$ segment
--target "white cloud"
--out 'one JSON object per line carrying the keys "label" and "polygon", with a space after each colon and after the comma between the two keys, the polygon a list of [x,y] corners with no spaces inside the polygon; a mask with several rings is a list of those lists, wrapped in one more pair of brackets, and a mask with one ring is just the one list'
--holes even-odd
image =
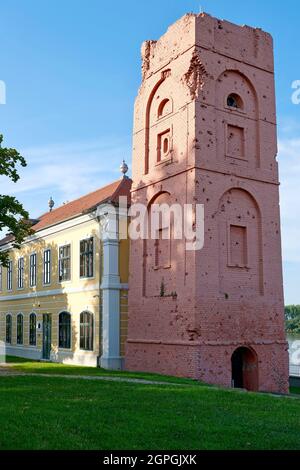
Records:
{"label": "white cloud", "polygon": [[281,138],[279,141],[279,165],[281,185],[280,191],[282,232],[283,248],[283,256],[285,261],[294,262],[300,262],[300,175],[300,139],[294,138]]}
{"label": "white cloud", "polygon": [[[21,153],[27,159],[28,167],[21,170],[21,180],[16,184],[10,183],[7,178],[0,177],[0,194],[15,194],[32,216],[36,217],[48,210],[47,203],[49,196],[53,196],[57,207],[67,200],[72,200],[120,177],[119,167],[123,157],[129,164],[131,160],[131,143],[129,138],[123,141],[113,138],[109,140],[53,144],[48,146],[27,148],[21,149]],[[299,303],[299,290],[296,273],[300,272],[300,138],[295,138],[300,132],[300,124],[291,119],[284,119],[280,125],[281,137],[279,141],[279,165],[281,185],[280,189],[281,199],[281,211],[282,233],[286,303]]]}
{"label": "white cloud", "polygon": [[35,217],[47,210],[47,199],[51,194],[56,202],[56,206],[67,200],[71,200],[85,194],[114,180],[118,179],[120,175],[119,168],[123,158],[128,161],[131,151],[129,142],[114,139],[110,142],[83,142],[51,145],[43,147],[37,147],[21,149],[21,154],[26,158],[28,166],[20,171],[21,178],[16,185],[4,177],[0,178],[1,193],[16,195],[30,211],[31,215]]}

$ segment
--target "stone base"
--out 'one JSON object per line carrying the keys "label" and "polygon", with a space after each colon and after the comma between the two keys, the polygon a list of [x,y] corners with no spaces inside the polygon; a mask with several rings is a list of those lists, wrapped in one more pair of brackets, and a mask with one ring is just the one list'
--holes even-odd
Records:
{"label": "stone base", "polygon": [[100,357],[99,364],[101,368],[109,370],[123,370],[124,368],[124,358],[120,357]]}
{"label": "stone base", "polygon": [[20,357],[32,360],[36,360],[39,361],[42,357],[42,351],[36,347],[32,347],[28,346],[29,347],[23,346],[18,346],[6,345],[6,354],[12,356]]}
{"label": "stone base", "polygon": [[[257,359],[256,364],[257,371],[256,379],[248,389],[252,390],[279,393],[289,393],[289,375],[287,343],[278,341],[271,344],[258,343],[254,344],[207,344],[193,343],[169,344],[135,342],[128,341],[126,347],[125,369],[129,371],[135,371],[157,373],[195,379],[210,384],[228,387],[232,387],[232,364],[231,359],[233,354],[239,347],[245,347],[254,352]],[[246,374],[245,383],[249,383],[254,365],[250,363],[246,368]]]}

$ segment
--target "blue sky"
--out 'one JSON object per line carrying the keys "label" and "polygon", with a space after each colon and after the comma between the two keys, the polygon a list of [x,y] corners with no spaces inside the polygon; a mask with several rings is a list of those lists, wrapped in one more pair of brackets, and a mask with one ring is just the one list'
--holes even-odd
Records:
{"label": "blue sky", "polygon": [[96,0],[0,0],[0,79],[7,84],[7,105],[0,105],[0,132],[5,135],[5,144],[20,149],[28,162],[28,168],[22,171],[22,180],[15,186],[0,178],[0,191],[13,193],[22,201],[33,217],[47,210],[47,200],[51,194],[57,205],[81,195],[117,178],[120,162],[124,157],[130,164],[133,103],[140,81],[140,46],[143,40],[160,38],[170,24],[187,12],[199,12],[201,7],[207,13],[236,23],[259,27],[274,35],[275,52],[280,174],[285,288],[286,303],[300,303],[300,221],[300,105],[291,104],[292,82],[300,79],[299,16],[299,4],[295,1],[271,1],[195,0],[134,0],[107,2]]}

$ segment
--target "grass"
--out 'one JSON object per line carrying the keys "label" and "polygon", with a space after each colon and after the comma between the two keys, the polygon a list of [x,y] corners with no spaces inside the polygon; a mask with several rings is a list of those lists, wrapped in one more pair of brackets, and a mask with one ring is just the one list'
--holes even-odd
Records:
{"label": "grass", "polygon": [[146,373],[122,371],[111,371],[104,369],[93,367],[78,366],[61,364],[62,363],[39,362],[13,356],[7,356],[6,361],[9,365],[9,369],[27,373],[55,374],[68,375],[104,376],[139,379],[163,382],[180,383],[202,385],[198,381],[191,379],[186,379],[151,373]]}
{"label": "grass", "polygon": [[[78,379],[67,380],[63,377],[1,376],[0,381],[0,450],[27,449],[78,449],[112,449],[150,449],[154,450],[215,449],[300,449],[300,399],[243,392],[212,387],[181,379],[165,377],[165,385],[99,381],[89,381]],[[78,376],[77,367],[27,361],[15,362],[11,359],[12,367],[22,371],[54,373],[69,371]],[[104,371],[88,368],[79,368],[84,375],[104,375]],[[151,374],[132,374],[136,377],[161,379],[162,376]],[[130,373],[117,373],[127,377]],[[171,385],[170,380],[175,381],[178,385]],[[106,374],[117,375],[105,370]]]}

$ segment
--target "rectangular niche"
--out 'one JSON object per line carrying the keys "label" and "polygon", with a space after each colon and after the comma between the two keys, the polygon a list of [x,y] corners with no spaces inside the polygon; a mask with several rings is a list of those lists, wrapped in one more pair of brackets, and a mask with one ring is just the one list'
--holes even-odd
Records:
{"label": "rectangular niche", "polygon": [[227,124],[226,129],[226,156],[229,157],[239,159],[245,159],[245,135],[244,128],[235,125]]}
{"label": "rectangular niche", "polygon": [[157,135],[157,161],[158,163],[165,160],[170,159],[171,141],[171,134],[170,129],[167,129],[167,130]]}
{"label": "rectangular niche", "polygon": [[157,233],[157,237],[154,246],[155,246],[154,269],[163,269],[171,267],[171,243],[169,229],[168,227],[166,228],[160,228]]}
{"label": "rectangular niche", "polygon": [[234,267],[239,267],[243,268],[247,267],[248,263],[247,242],[247,226],[229,225],[229,239],[228,262],[229,266]]}

